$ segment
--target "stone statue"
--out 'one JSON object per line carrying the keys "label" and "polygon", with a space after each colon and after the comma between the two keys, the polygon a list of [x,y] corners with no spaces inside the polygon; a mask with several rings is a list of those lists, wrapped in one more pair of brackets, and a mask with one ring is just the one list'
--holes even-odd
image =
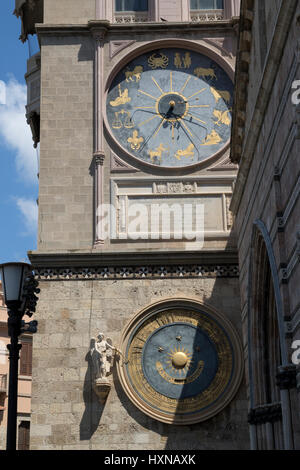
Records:
{"label": "stone statue", "polygon": [[107,376],[109,373],[112,365],[113,351],[119,352],[117,348],[112,345],[112,341],[109,337],[105,340],[104,333],[99,333],[97,339],[92,339],[90,353],[92,357],[93,376],[95,381],[107,381]]}

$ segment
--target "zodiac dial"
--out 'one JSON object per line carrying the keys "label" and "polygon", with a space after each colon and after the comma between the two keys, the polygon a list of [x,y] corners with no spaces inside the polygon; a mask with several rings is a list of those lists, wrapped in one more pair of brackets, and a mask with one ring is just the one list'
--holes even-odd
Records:
{"label": "zodiac dial", "polygon": [[230,138],[233,84],[229,77],[219,65],[211,59],[193,51],[169,48],[153,51],[136,58],[117,74],[108,92],[106,109],[108,125],[113,136],[119,145],[133,156],[149,164],[164,167],[182,167],[199,163],[220,152],[224,149]]}
{"label": "zodiac dial", "polygon": [[125,343],[126,348],[125,353],[127,360],[120,369],[120,379],[129,397],[140,409],[152,417],[166,423],[185,424],[200,422],[214,415],[226,405],[237,385],[239,354],[236,339],[231,336],[231,332],[223,326],[221,321],[204,311],[183,306],[179,308],[168,308],[142,318],[127,336]]}

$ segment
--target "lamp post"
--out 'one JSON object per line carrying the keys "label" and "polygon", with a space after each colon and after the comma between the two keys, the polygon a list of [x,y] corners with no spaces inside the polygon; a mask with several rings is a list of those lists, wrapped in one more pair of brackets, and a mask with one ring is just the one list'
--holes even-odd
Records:
{"label": "lamp post", "polygon": [[10,363],[9,370],[8,414],[7,425],[7,450],[16,450],[17,410],[18,386],[18,368],[19,352],[22,346],[17,342],[24,326],[22,318],[25,314],[31,316],[35,310],[35,306],[38,299],[34,293],[39,293],[38,284],[33,275],[31,265],[26,263],[5,263],[0,266],[0,272],[2,280],[5,303],[8,309],[8,334],[11,340],[8,346]]}

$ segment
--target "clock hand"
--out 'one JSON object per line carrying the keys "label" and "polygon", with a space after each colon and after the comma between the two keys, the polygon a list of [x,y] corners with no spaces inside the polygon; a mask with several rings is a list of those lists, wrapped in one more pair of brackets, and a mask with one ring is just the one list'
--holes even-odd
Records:
{"label": "clock hand", "polygon": [[190,141],[192,143],[198,154],[198,156],[200,155],[197,147],[194,142],[191,138],[188,133],[184,127],[184,125],[183,127],[181,122],[180,121],[180,125],[186,135]]}
{"label": "clock hand", "polygon": [[160,121],[159,123],[154,130],[148,137],[148,138],[144,140],[144,144],[141,147],[139,151],[140,152],[142,151],[151,138],[157,134],[160,129],[162,125],[165,120],[164,116]]}
{"label": "clock hand", "polygon": [[[208,134],[208,129],[204,126],[201,125],[201,124],[193,123],[197,125],[198,125],[204,129],[205,129],[206,133],[204,138],[206,138]],[[196,137],[198,141],[202,144],[203,138],[199,137],[197,133],[196,136]],[[186,134],[189,138],[192,143],[194,143],[190,138],[186,132],[185,132]],[[183,121],[185,121],[190,122],[186,119],[183,119]],[[183,130],[185,129],[181,126],[183,129]],[[197,149],[198,155],[199,153]]]}
{"label": "clock hand", "polygon": [[[202,128],[206,130],[207,132],[207,127],[206,127],[202,125],[197,122],[193,122],[193,124]],[[183,118],[181,119],[186,122],[191,122],[190,120]],[[191,117],[194,117],[192,116],[194,115],[190,114]],[[204,121],[203,122],[204,124]]]}
{"label": "clock hand", "polygon": [[151,114],[157,114],[157,112],[153,111],[151,111],[143,109],[137,109],[139,110],[135,110],[132,114],[132,118],[135,114],[135,113],[139,112],[143,112]]}

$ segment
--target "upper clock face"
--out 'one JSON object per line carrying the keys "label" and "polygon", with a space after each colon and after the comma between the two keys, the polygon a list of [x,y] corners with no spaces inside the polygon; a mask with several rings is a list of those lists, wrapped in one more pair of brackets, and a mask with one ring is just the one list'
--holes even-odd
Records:
{"label": "upper clock face", "polygon": [[236,379],[239,370],[236,344],[233,336],[218,320],[206,312],[184,307],[161,310],[141,319],[137,326],[127,336],[124,346],[126,362],[123,366],[120,376],[121,382],[129,396],[137,406],[150,416],[166,423],[183,424],[190,424],[202,421],[214,415],[224,407],[232,397],[233,390],[237,385]]}
{"label": "upper clock face", "polygon": [[117,74],[109,90],[107,100],[107,117],[111,132],[119,144],[129,153],[146,163],[162,167],[183,167],[200,163],[220,151],[230,139],[231,116],[233,93],[233,84],[229,77],[219,65],[210,58],[190,50],[170,48],[152,51],[136,58]]}

